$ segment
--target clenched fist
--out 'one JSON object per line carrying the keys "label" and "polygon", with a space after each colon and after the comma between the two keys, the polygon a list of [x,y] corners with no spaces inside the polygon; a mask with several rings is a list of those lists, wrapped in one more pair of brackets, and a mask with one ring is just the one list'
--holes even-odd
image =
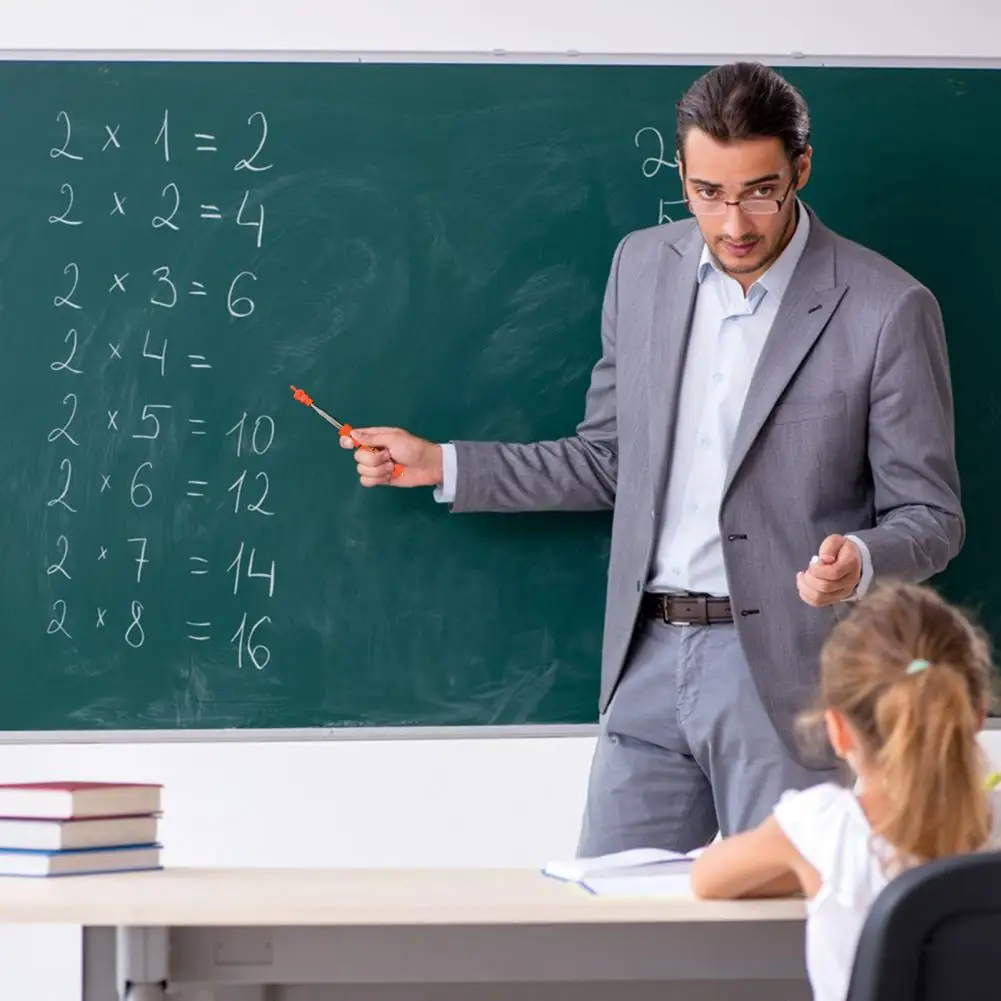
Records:
{"label": "clenched fist", "polygon": [[[400,428],[382,427],[352,428],[351,435],[340,439],[342,448],[355,449],[355,460],[361,485],[368,487],[387,485],[404,487],[437,486],[442,483],[442,449],[436,444],[419,438]],[[392,474],[395,463],[402,467],[402,474],[394,478]],[[356,448],[355,442],[374,450]]]}
{"label": "clenched fist", "polygon": [[827,606],[844,600],[853,594],[859,583],[862,571],[861,555],[856,544],[842,535],[831,535],[823,540],[816,557],[805,570],[797,573],[796,580],[799,595],[804,602],[815,607]]}

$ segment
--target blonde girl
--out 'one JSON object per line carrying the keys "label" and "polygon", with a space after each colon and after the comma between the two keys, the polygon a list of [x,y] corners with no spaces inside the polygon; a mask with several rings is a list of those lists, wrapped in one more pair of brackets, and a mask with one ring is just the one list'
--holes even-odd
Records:
{"label": "blonde girl", "polygon": [[1001,847],[1001,802],[992,787],[977,735],[992,701],[992,670],[987,638],[966,616],[927,586],[892,583],[875,586],[834,628],[821,654],[820,710],[829,743],[855,774],[854,788],[831,783],[784,793],[771,814],[758,828],[715,843],[702,853],[692,868],[693,891],[702,898],[772,897],[801,892],[807,899],[806,959],[815,1001],[844,1001],[861,925],[875,896],[900,870],[932,859]]}

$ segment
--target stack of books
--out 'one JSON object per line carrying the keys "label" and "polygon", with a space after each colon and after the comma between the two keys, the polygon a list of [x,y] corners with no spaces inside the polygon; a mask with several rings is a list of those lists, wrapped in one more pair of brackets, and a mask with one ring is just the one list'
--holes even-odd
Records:
{"label": "stack of books", "polygon": [[64,781],[31,783],[0,784],[0,876],[57,876],[160,869],[162,847],[158,838],[162,786],[156,784]]}

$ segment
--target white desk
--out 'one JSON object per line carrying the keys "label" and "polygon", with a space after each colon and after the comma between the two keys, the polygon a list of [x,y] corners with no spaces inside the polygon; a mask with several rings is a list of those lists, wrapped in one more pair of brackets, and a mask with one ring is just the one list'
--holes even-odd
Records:
{"label": "white desk", "polygon": [[[798,901],[713,903],[690,900],[606,900],[526,870],[172,869],[156,872],[41,880],[4,879],[0,885],[0,922],[77,924],[84,927],[85,1001],[112,1001],[115,995],[130,1001],[162,1001],[166,984],[172,997],[231,997],[234,985],[246,985],[249,998],[319,998],[310,985],[342,985],[336,997],[388,997],[387,985],[407,985],[407,997],[471,997],[475,988],[490,997],[623,997],[644,985],[666,1001],[665,982],[769,982],[774,1000],[804,997],[803,904]],[[431,993],[416,992],[415,985],[436,985]],[[789,987],[776,995],[775,983]]]}

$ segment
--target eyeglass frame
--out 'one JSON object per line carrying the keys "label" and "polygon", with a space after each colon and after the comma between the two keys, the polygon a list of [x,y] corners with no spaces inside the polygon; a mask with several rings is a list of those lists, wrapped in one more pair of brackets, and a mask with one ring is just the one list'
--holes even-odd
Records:
{"label": "eyeglass frame", "polygon": [[766,216],[777,215],[793,193],[798,181],[798,168],[793,164],[790,184],[782,198],[743,198],[732,201],[724,200],[702,204],[719,205],[723,206],[721,211],[697,212],[694,206],[693,199],[689,198],[686,190],[687,180],[683,179],[683,192],[685,196],[685,202],[693,216],[701,215],[722,216],[726,214],[726,210],[731,206],[738,206],[743,213],[746,203],[752,201],[774,203],[776,207],[774,212],[751,212],[747,215],[759,215]]}

